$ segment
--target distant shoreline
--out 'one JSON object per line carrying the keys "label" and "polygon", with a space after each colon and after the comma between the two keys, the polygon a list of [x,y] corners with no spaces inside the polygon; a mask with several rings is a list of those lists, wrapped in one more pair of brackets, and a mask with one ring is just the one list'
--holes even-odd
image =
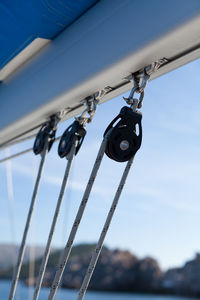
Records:
{"label": "distant shoreline", "polygon": [[[200,254],[196,254],[194,259],[185,263],[184,267],[170,269],[164,272],[160,269],[158,262],[154,258],[148,257],[140,259],[130,252],[117,249],[114,250],[104,247],[89,287],[90,291],[96,291],[124,293],[130,293],[160,295],[172,295],[188,297],[200,297]],[[94,244],[79,244],[73,248],[68,264],[63,276],[63,288],[72,289],[76,290],[80,288],[82,281],[90,260],[92,252],[95,246]],[[60,249],[51,253],[48,264],[43,283],[43,287],[51,287],[58,262],[60,255]],[[29,261],[25,261],[21,270],[20,278],[23,283],[30,286],[34,286],[36,282],[37,276],[29,278]],[[0,279],[10,280],[12,276],[12,267],[0,269]],[[34,262],[35,274],[39,273],[42,258],[40,254]]]}

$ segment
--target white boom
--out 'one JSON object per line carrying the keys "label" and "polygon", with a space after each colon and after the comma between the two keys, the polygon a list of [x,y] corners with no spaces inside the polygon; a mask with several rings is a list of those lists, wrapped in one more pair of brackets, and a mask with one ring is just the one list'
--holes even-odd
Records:
{"label": "white boom", "polygon": [[43,123],[51,115],[66,107],[69,111],[66,117],[69,118],[83,110],[81,102],[84,98],[106,87],[110,87],[110,91],[102,101],[108,100],[130,89],[130,81],[126,79],[134,72],[161,58],[167,58],[168,62],[154,75],[152,79],[195,59],[200,57],[200,0],[169,0],[165,1],[155,0],[146,1],[142,0],[117,0],[113,1],[107,0],[102,0],[87,12],[52,42],[47,45],[6,80],[0,84],[0,144],[4,143],[17,136]]}

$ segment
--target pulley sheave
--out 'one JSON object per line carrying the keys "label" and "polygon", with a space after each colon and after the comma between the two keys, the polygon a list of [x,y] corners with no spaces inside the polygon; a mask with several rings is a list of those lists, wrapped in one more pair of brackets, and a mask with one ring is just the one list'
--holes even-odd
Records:
{"label": "pulley sheave", "polygon": [[84,138],[86,134],[86,131],[82,124],[75,120],[65,131],[62,136],[58,147],[58,153],[61,158],[66,157],[69,153],[71,149],[75,135],[77,138],[77,144],[76,148],[75,155],[77,154],[83,142]]}
{"label": "pulley sheave", "polygon": [[[108,138],[105,152],[108,157],[118,162],[123,162],[127,161],[133,157],[141,146],[142,138],[142,127],[141,123],[142,117],[141,113],[133,111],[131,108],[124,106],[121,110],[118,116],[114,118],[114,119],[109,125],[105,131],[104,136],[110,131]],[[117,120],[120,121],[114,126]],[[137,131],[137,125],[138,127],[138,134]]]}
{"label": "pulley sheave", "polygon": [[42,153],[43,150],[46,142],[48,138],[48,150],[49,152],[51,148],[55,139],[55,135],[56,129],[54,128],[52,129],[50,125],[45,124],[39,131],[35,139],[34,146],[33,145],[33,150],[34,154],[38,155],[38,154]]}

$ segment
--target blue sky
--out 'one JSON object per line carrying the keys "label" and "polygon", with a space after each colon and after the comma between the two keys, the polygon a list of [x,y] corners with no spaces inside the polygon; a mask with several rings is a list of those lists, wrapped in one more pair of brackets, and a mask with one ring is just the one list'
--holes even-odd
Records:
{"label": "blue sky", "polygon": [[[150,255],[157,258],[162,268],[180,265],[188,259],[192,258],[199,249],[200,211],[200,186],[199,182],[200,162],[200,103],[199,96],[200,74],[200,59],[148,83],[142,110],[143,116],[143,140],[142,147],[137,155],[105,242],[109,246],[113,248],[117,247],[130,250],[140,257]],[[80,151],[75,159],[69,184],[62,207],[53,242],[54,246],[62,247],[67,239],[71,225],[76,213],[105,129],[109,123],[118,113],[121,108],[125,104],[121,96],[99,106],[93,122],[87,126],[87,135]],[[6,179],[6,163],[0,165],[1,179],[1,196],[0,223],[1,227],[0,242],[20,242],[26,218],[38,165],[40,159],[31,153],[11,161],[10,166],[12,171],[13,193],[14,233],[11,232],[11,222]],[[99,235],[112,200],[115,189],[118,184],[124,164],[114,162],[105,157],[77,235],[76,242],[96,242]],[[67,160],[58,158],[57,151],[58,144],[55,144],[48,156],[30,232],[28,239],[29,244],[45,245],[59,192],[60,186]],[[13,153],[30,146],[32,141],[11,148],[9,152]],[[60,124],[58,134],[62,133],[72,120]],[[6,154],[2,151],[1,158]]]}

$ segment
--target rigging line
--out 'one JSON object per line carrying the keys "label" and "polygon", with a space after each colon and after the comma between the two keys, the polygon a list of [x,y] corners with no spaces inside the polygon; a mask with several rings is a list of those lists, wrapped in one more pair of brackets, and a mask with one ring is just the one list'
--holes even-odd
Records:
{"label": "rigging line", "polygon": [[[65,201],[64,218],[63,217],[62,233],[61,242],[63,246],[65,243],[66,232],[69,227],[69,216],[71,205],[72,204],[70,200],[71,200],[71,189],[68,189],[68,201]],[[73,166],[73,170],[71,172],[71,182],[73,182],[74,172],[75,166],[75,162],[74,160]],[[57,292],[57,300],[60,300],[62,296],[60,290],[60,293]],[[62,253],[60,253],[57,264],[60,261]],[[62,281],[61,279],[60,287],[62,287]]]}
{"label": "rigging line", "polygon": [[22,137],[30,132],[31,132],[37,129],[45,124],[47,122],[42,122],[44,123],[39,124],[36,126],[16,136],[1,144],[0,143],[0,148],[3,147],[9,143],[13,141],[13,142],[17,139],[21,137]]}
{"label": "rigging line", "polygon": [[[16,249],[16,237],[15,224],[14,205],[14,196],[13,187],[12,172],[12,168],[11,163],[12,162],[8,161],[6,163],[6,171],[7,183],[8,195],[8,199],[10,215],[11,239],[13,244],[14,243]],[[14,271],[16,262],[16,258],[14,257],[13,256],[12,262],[13,268],[13,273]],[[10,154],[10,150],[8,147],[6,150],[5,148],[6,155],[8,155]],[[17,292],[16,297],[16,299],[19,299],[19,295]]]}
{"label": "rigging line", "polygon": [[[14,205],[14,198],[13,187],[12,172],[12,168],[11,163],[12,162],[8,161],[6,163],[6,173],[7,183],[8,199],[9,213],[10,223],[11,241],[15,246],[16,249],[16,237],[15,224]],[[14,272],[16,261],[15,256],[13,254],[12,260],[12,264],[13,270]],[[10,154],[10,150],[8,147],[6,150],[5,148],[6,155],[8,155]],[[19,297],[18,293],[16,298],[18,299],[18,295]]]}
{"label": "rigging line", "polygon": [[[10,222],[10,226],[12,243],[16,243],[15,223],[14,212],[14,198],[13,187],[12,174],[12,170],[11,163],[12,162],[8,161],[6,163],[6,169],[7,187],[9,208]],[[9,148],[5,150],[6,154],[9,155],[10,153]],[[13,262],[14,264],[14,261]]]}
{"label": "rigging line", "polygon": [[53,281],[48,299],[48,300],[52,300],[53,299],[60,284],[63,273],[72,249],[73,243],[81,220],[88,201],[89,197],[91,191],[99,169],[101,163],[104,155],[107,142],[108,133],[104,138],[102,142],[95,162],[88,182],[85,191],[80,205],[75,219],[73,225],[67,242],[60,259],[57,271]]}
{"label": "rigging line", "polygon": [[81,287],[78,295],[77,300],[81,300],[83,299],[88,287],[90,281],[94,271],[100,254],[103,246],[103,243],[110,225],[115,211],[120,197],[123,189],[133,161],[134,157],[127,162],[127,163],[122,176],[115,195],[110,209],[108,214],[103,228],[97,244],[94,251],[89,265],[85,276]]}
{"label": "rigging line", "polygon": [[8,147],[13,146],[17,144],[21,143],[34,138],[36,135],[37,134],[34,134],[27,136],[23,138],[20,138],[15,141],[12,141],[2,145],[1,147],[0,145],[0,150],[1,150]]}
{"label": "rigging line", "polygon": [[[2,159],[0,159],[0,163],[2,163],[8,160],[10,160],[17,157],[21,156],[34,150],[32,149],[34,148],[28,148],[28,149],[21,151],[12,155],[6,157]],[[56,141],[60,140],[61,136],[60,136],[56,138],[54,142],[58,142]]]}
{"label": "rigging line", "polygon": [[[35,219],[33,216],[32,223],[32,228],[30,245],[29,250],[29,264],[28,283],[28,300],[31,300],[33,296],[33,287],[35,275],[35,271],[36,255],[35,250],[36,252],[35,245]],[[35,175],[37,172],[37,168],[35,164],[34,160],[32,160],[32,164],[33,174],[32,172],[33,188],[34,186],[35,179]]]}
{"label": "rigging line", "polygon": [[22,151],[6,157],[2,159],[0,159],[0,163],[3,163],[4,162],[12,159],[23,155],[32,151],[33,149],[34,148],[29,148],[27,149]]}
{"label": "rigging line", "polygon": [[28,280],[29,290],[29,294],[28,299],[31,300],[33,295],[33,290],[32,285],[35,283],[33,283],[35,271],[35,259],[36,261],[35,252],[35,245],[31,244],[33,245],[30,245],[29,252],[29,265]]}
{"label": "rigging line", "polygon": [[63,179],[56,207],[48,238],[43,258],[40,268],[39,275],[37,280],[35,289],[33,299],[34,300],[38,299],[39,294],[44,276],[49,256],[50,252],[51,244],[56,225],[61,205],[64,195],[70,171],[75,154],[77,143],[77,137],[75,136],[69,156],[68,162],[66,168]]}
{"label": "rigging line", "polygon": [[9,300],[13,300],[15,295],[17,285],[19,278],[20,273],[23,259],[25,251],[26,241],[31,220],[35,204],[38,191],[42,175],[44,164],[48,150],[48,140],[46,140],[43,152],[42,151],[41,159],[35,184],[31,201],[30,207],[28,213],[22,240],[19,251],[17,263],[14,273],[12,281],[11,286],[9,297]]}

